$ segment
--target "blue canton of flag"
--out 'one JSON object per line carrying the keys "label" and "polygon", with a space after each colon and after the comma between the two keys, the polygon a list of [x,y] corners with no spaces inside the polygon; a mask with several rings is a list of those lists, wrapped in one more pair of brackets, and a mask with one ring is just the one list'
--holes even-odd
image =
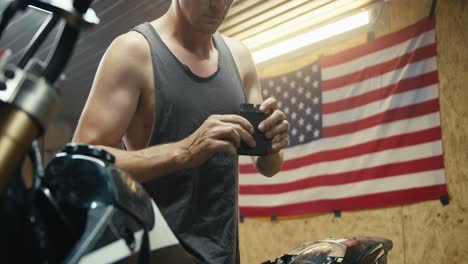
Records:
{"label": "blue canton of flag", "polygon": [[263,98],[274,97],[278,101],[279,107],[286,115],[290,124],[290,129],[289,133],[290,139],[290,147],[296,145],[303,144],[321,138],[322,132],[322,102],[321,81],[320,64],[316,62],[301,69],[282,76],[274,77],[261,80]]}

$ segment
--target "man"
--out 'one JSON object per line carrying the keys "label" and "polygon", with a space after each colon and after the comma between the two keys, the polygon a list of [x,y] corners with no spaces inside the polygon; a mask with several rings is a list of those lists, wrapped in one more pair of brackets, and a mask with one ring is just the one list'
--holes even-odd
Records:
{"label": "man", "polygon": [[[99,145],[116,155],[116,165],[140,181],[155,200],[167,221],[185,249],[194,256],[197,263],[239,263],[237,222],[238,218],[237,196],[238,192],[237,169],[237,149],[242,140],[252,147],[256,145],[251,134],[254,129],[247,120],[237,115],[241,103],[248,102],[262,105],[260,110],[271,114],[258,128],[273,142],[268,155],[251,159],[259,172],[270,177],[279,171],[283,160],[282,150],[288,143],[288,123],[284,114],[278,110],[277,101],[273,98],[262,101],[257,73],[248,49],[241,42],[222,36],[216,32],[234,0],[173,0],[169,10],[160,19],[138,26],[134,30],[115,39],[103,57],[97,72],[92,89],[74,136],[74,141]],[[122,138],[126,151],[113,148]]]}

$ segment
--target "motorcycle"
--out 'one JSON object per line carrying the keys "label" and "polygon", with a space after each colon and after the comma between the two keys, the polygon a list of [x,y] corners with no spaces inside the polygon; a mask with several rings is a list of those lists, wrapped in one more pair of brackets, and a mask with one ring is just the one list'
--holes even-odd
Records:
{"label": "motorcycle", "polygon": [[352,237],[348,238],[331,238],[303,244],[297,247],[273,261],[267,261],[261,264],[387,264],[387,254],[392,249],[393,245],[392,241],[384,238],[372,237]]}

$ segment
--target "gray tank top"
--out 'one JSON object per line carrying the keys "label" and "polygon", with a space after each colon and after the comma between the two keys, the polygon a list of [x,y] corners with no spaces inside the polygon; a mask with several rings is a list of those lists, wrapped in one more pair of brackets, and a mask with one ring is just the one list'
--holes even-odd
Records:
{"label": "gray tank top", "polygon": [[[213,156],[202,166],[177,172],[143,184],[154,199],[168,223],[186,250],[193,255],[197,263],[239,263],[238,226],[238,160],[224,153],[218,153]],[[209,77],[201,77],[192,73],[189,68],[180,62],[164,43],[154,28],[148,22],[133,29],[145,37],[150,46],[154,71],[156,110],[154,125],[149,144],[154,145],[178,141],[190,135],[212,114],[238,114],[240,104],[246,101],[240,76],[232,55],[218,31],[213,36],[214,43],[219,54],[218,70]]]}

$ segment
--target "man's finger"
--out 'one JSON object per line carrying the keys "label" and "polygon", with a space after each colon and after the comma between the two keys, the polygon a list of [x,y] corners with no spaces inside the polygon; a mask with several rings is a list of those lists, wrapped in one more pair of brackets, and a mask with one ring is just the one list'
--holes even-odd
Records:
{"label": "man's finger", "polygon": [[253,148],[256,146],[256,143],[252,135],[244,129],[244,128],[237,124],[230,124],[237,132],[240,136],[242,141],[243,141],[249,146]]}
{"label": "man's finger", "polygon": [[282,139],[278,142],[273,144],[272,146],[272,150],[275,152],[276,152],[286,147],[289,143],[289,138],[285,138],[283,139]]}
{"label": "man's finger", "polygon": [[289,124],[287,120],[283,120],[282,122],[273,127],[269,130],[265,132],[265,137],[269,139],[275,137],[275,136],[280,134],[285,133],[289,130]]}
{"label": "man's finger", "polygon": [[272,144],[277,143],[285,139],[289,139],[289,135],[286,133],[282,133],[284,134],[279,134],[275,136],[272,139],[272,143],[274,143]]}
{"label": "man's finger", "polygon": [[268,131],[270,128],[286,119],[286,118],[285,114],[281,111],[279,110],[275,110],[269,117],[260,123],[258,129],[262,132]]}
{"label": "man's finger", "polygon": [[226,123],[237,124],[247,131],[252,134],[254,132],[254,128],[250,122],[248,120],[241,116],[237,115],[221,115],[217,118],[221,121]]}
{"label": "man's finger", "polygon": [[268,113],[270,113],[277,109],[278,109],[278,104],[277,100],[273,97],[270,97],[264,101],[260,106],[260,111]]}
{"label": "man's finger", "polygon": [[218,127],[214,128],[207,133],[206,136],[210,138],[213,138],[219,140],[223,140],[229,142],[233,145],[238,148],[240,144],[241,137],[235,128],[231,126],[221,126],[223,127]]}

